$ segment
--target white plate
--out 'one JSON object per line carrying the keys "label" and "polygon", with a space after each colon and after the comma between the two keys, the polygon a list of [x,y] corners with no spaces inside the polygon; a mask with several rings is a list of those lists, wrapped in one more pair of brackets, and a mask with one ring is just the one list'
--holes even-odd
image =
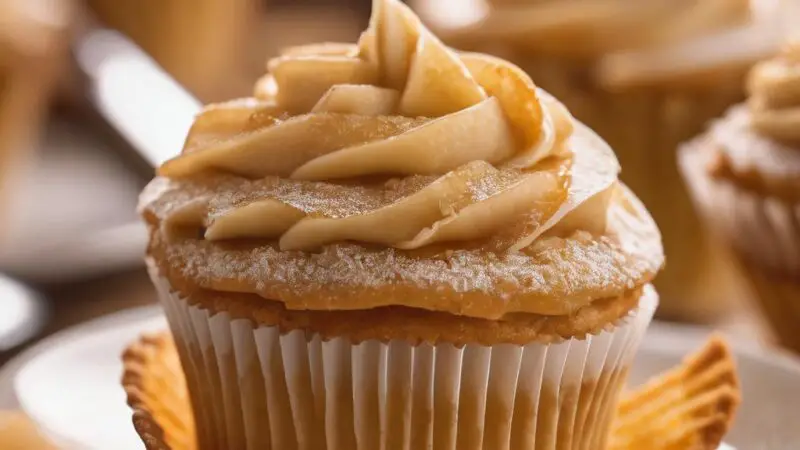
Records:
{"label": "white plate", "polygon": [[[23,355],[0,374],[0,397],[4,381],[13,377],[18,403],[48,435],[66,448],[117,449],[142,449],[131,424],[130,413],[119,383],[122,369],[119,357],[124,347],[144,331],[164,328],[166,324],[157,309],[151,307],[120,313],[88,323],[51,337]],[[728,437],[729,442],[740,449],[755,450],[792,450],[800,448],[800,362],[790,357],[736,343],[745,399],[734,430]],[[681,357],[701,345],[707,333],[702,329],[657,323],[651,326],[631,375],[633,383],[638,383],[650,376],[677,363]]]}
{"label": "white plate", "polygon": [[126,346],[143,332],[164,329],[167,325],[159,309],[150,307],[118,313],[74,328],[53,336],[31,350],[35,355],[25,362],[14,377],[14,388],[19,405],[54,443],[64,449],[143,449],[142,444],[132,426],[130,409],[126,405],[125,394],[120,385],[122,370],[120,356]]}

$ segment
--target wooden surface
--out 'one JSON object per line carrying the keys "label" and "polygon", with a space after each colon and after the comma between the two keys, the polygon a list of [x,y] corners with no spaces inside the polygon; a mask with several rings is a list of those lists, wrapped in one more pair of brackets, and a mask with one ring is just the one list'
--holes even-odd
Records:
{"label": "wooden surface", "polygon": [[90,319],[121,310],[156,303],[155,291],[143,269],[106,277],[93,281],[76,283],[69,285],[60,285],[45,289],[46,294],[51,300],[52,321],[48,327],[46,332],[51,333]]}

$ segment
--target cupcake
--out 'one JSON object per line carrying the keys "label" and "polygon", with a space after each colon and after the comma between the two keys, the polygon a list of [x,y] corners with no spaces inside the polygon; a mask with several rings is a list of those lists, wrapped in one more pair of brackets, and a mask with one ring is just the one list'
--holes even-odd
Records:
{"label": "cupcake", "polygon": [[256,86],[254,97],[209,106],[195,119],[182,153],[159,168],[157,177],[142,195],[140,209],[150,231],[147,264],[167,316],[186,379],[199,448],[364,449],[373,448],[602,448],[606,441],[620,390],[639,342],[658,303],[651,281],[664,262],[658,229],[641,203],[618,179],[619,167],[611,148],[515,66],[493,56],[453,52],[422,26],[416,16],[398,0],[375,0],[370,25],[356,44],[319,44],[290,49],[268,63],[269,72]]}
{"label": "cupcake", "polygon": [[722,114],[729,106],[743,100],[743,80],[750,66],[778,49],[775,28],[765,19],[759,21],[748,0],[663,0],[633,2],[621,0],[478,0],[472,2],[417,0],[422,19],[442,34],[445,41],[457,48],[494,53],[519,65],[541,86],[562,101],[572,113],[610,143],[624,167],[622,178],[641,198],[662,230],[668,263],[655,284],[663,300],[659,313],[670,318],[699,321],[711,320],[731,309],[729,301],[739,290],[731,276],[730,257],[705,234],[677,170],[676,151],[679,144],[702,131],[707,121]]}
{"label": "cupcake", "polygon": [[[733,450],[728,446],[719,444],[730,429],[741,399],[739,382],[733,357],[727,343],[714,335],[702,348],[691,355],[681,364],[655,377],[642,386],[623,394],[617,406],[607,450],[629,450],[636,449],[659,450],[690,449],[701,450]],[[148,450],[191,450],[197,448],[190,406],[179,360],[174,343],[168,332],[143,336],[127,348],[123,356],[124,371],[123,382],[129,406],[134,410],[133,423]]]}
{"label": "cupcake", "polygon": [[748,86],[750,97],[746,103],[733,107],[724,117],[713,124],[707,133],[689,142],[681,151],[681,167],[698,206],[709,223],[733,248],[746,269],[746,276],[763,310],[783,344],[800,352],[800,333],[796,330],[800,319],[800,195],[800,70],[800,42],[787,45],[782,54],[755,67],[750,75]]}

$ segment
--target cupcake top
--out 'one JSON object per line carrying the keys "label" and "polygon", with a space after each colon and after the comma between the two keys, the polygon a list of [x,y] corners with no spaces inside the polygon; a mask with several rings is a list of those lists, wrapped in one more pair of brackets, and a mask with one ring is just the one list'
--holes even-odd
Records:
{"label": "cupcake top", "polygon": [[764,193],[794,200],[800,199],[800,123],[800,42],[792,42],[786,45],[782,53],[774,58],[758,64],[751,72],[748,85],[750,95],[747,102],[732,109],[726,117],[713,125],[711,133],[719,148],[719,156],[712,168],[717,175],[735,178]]}
{"label": "cupcake top", "polygon": [[575,121],[559,102],[542,91],[516,66],[492,56],[453,52],[428,31],[407,7],[395,0],[375,0],[370,25],[356,44],[324,44],[293,48],[268,63],[269,73],[257,84],[254,97],[209,106],[196,118],[181,155],[165,163],[142,197],[141,212],[152,228],[150,251],[165,270],[177,271],[204,289],[254,293],[283,303],[287,309],[350,310],[395,305],[496,320],[511,312],[566,316],[597,300],[623,296],[647,284],[664,262],[659,235],[654,223],[637,199],[617,181],[619,166],[610,148],[590,130]]}

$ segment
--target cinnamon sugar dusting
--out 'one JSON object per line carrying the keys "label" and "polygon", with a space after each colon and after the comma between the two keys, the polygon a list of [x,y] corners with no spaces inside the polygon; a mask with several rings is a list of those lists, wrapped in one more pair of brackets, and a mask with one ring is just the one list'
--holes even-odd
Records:
{"label": "cinnamon sugar dusting", "polygon": [[[403,251],[394,249],[368,249],[355,244],[335,244],[313,254],[280,251],[273,245],[221,245],[207,241],[187,240],[171,243],[165,250],[170,266],[179,267],[182,275],[209,289],[254,292],[266,298],[279,298],[291,309],[366,309],[394,304],[450,312],[454,314],[495,319],[512,312],[532,312],[551,315],[569,314],[596,298],[619,296],[652,276],[658,268],[627,264],[629,258],[614,249],[614,245],[606,239],[586,245],[574,239],[554,238],[537,252],[499,254],[477,250],[455,250],[428,258],[416,258]],[[460,302],[471,298],[474,302]]]}
{"label": "cinnamon sugar dusting", "polygon": [[[183,238],[172,240],[154,229],[151,253],[157,260],[166,261],[168,267],[203,288],[226,291],[257,293],[265,298],[280,299],[290,309],[363,309],[396,304],[475,317],[498,318],[513,312],[525,312],[549,315],[569,314],[597,298],[617,297],[651,279],[660,268],[660,261],[637,253],[637,248],[620,248],[619,240],[612,236],[596,237],[581,231],[567,237],[544,236],[522,252],[494,252],[481,247],[469,249],[449,248],[407,251],[389,248],[374,248],[351,243],[329,245],[314,253],[280,250],[274,242],[231,241],[220,242]],[[618,206],[617,215],[629,217],[631,213]]]}

